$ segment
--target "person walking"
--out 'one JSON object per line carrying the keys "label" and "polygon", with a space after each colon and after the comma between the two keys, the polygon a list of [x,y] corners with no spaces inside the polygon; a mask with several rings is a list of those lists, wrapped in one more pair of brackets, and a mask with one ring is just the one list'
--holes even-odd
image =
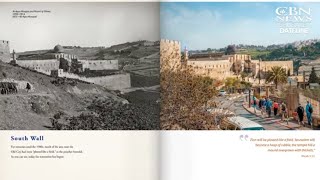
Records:
{"label": "person walking", "polygon": [[283,102],[282,101],[281,108],[281,121],[284,121],[287,115],[287,108],[285,103]]}
{"label": "person walking", "polygon": [[302,122],[303,126],[305,126],[304,123],[303,119],[304,117],[304,109],[300,103],[299,104],[299,105],[296,110],[299,120],[299,125],[300,127]]}
{"label": "person walking", "polygon": [[262,107],[264,102],[264,98],[261,98],[259,101],[259,109],[262,110]]}
{"label": "person walking", "polygon": [[263,118],[265,111],[266,113],[266,102],[265,98],[262,98],[261,101],[261,114]]}
{"label": "person walking", "polygon": [[279,106],[278,102],[274,101],[273,104],[274,116],[276,117],[278,113],[278,110]]}
{"label": "person walking", "polygon": [[313,108],[310,102],[308,100],[307,102],[306,109],[305,107],[308,123],[308,125],[312,126],[312,118]]}
{"label": "person walking", "polygon": [[253,104],[254,112],[256,115],[257,102],[257,100],[255,96],[253,96]]}
{"label": "person walking", "polygon": [[27,82],[26,89],[28,93],[31,89],[31,85],[28,83]]}
{"label": "person walking", "polygon": [[268,98],[267,97],[266,104],[266,109],[269,119],[271,116],[271,115],[272,101]]}

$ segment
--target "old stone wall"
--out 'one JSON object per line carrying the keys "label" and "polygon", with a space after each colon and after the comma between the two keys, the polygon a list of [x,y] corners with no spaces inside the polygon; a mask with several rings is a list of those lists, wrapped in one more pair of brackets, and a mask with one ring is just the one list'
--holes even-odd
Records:
{"label": "old stone wall", "polygon": [[106,76],[100,77],[95,77],[87,78],[87,81],[92,83],[97,84],[112,90],[119,90],[129,88],[131,87],[131,83],[130,74],[126,73],[127,74],[118,74]]}
{"label": "old stone wall", "polygon": [[83,70],[87,69],[94,70],[118,70],[119,65],[118,64],[118,60],[81,60],[79,61],[83,64],[82,66]]}
{"label": "old stone wall", "polygon": [[50,75],[52,70],[58,70],[60,62],[58,60],[54,59],[49,59],[45,60],[17,60],[16,63],[18,65],[22,67],[23,67],[35,70],[39,72],[44,73],[48,75]]}
{"label": "old stone wall", "polygon": [[215,79],[219,79],[222,80],[228,77],[230,77],[231,73],[230,72],[231,64],[228,59],[224,60],[216,60],[214,61],[209,58],[205,58],[207,59],[199,60],[189,60],[187,61],[187,65],[192,67],[196,74],[204,76],[208,76]]}
{"label": "old stone wall", "polygon": [[251,56],[248,54],[235,54],[231,55],[224,55],[221,57],[226,57],[228,58],[230,62],[234,63],[238,61],[240,61],[251,60]]}
{"label": "old stone wall", "polygon": [[[291,76],[294,73],[293,68],[293,61],[261,61],[260,64],[260,69],[263,71],[271,71],[272,67],[279,66],[277,67],[281,67],[285,69],[287,73],[289,69],[290,71]],[[257,67],[259,67],[258,65]]]}
{"label": "old stone wall", "polygon": [[119,90],[132,87],[131,86],[131,82],[130,75],[129,73],[121,74],[110,75],[106,76],[98,77],[86,77],[80,76],[76,74],[66,72],[62,72],[64,71],[60,69],[58,70],[52,71],[52,74],[50,75],[57,77],[64,77],[68,78],[77,79],[87,82],[93,83],[107,88],[113,90]]}
{"label": "old stone wall", "polygon": [[9,41],[0,40],[0,60],[4,62],[9,63],[10,61],[10,52]]}

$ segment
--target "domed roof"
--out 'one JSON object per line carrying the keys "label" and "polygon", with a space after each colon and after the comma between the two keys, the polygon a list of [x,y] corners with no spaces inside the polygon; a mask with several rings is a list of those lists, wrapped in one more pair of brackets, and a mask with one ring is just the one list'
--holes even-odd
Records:
{"label": "domed roof", "polygon": [[60,53],[64,51],[63,47],[60,45],[56,45],[53,50],[54,50],[55,53]]}

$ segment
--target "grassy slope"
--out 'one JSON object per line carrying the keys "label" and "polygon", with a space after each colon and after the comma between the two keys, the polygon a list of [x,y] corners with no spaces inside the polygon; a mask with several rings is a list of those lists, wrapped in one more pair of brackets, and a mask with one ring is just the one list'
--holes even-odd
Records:
{"label": "grassy slope", "polygon": [[50,125],[49,117],[52,117],[57,112],[61,111],[69,115],[76,115],[86,111],[86,107],[90,103],[92,99],[101,98],[111,98],[119,100],[124,100],[106,91],[101,87],[96,85],[83,83],[78,82],[76,86],[72,86],[67,84],[59,86],[53,85],[50,81],[54,80],[54,78],[18,67],[13,66],[4,63],[0,63],[0,79],[7,78],[18,80],[29,81],[34,88],[34,92],[28,93],[21,91],[17,94],[7,95],[0,95],[0,129],[46,129],[46,126]]}
{"label": "grassy slope", "polygon": [[258,59],[259,56],[269,55],[270,53],[270,51],[266,50],[259,50],[253,49],[249,49],[246,51],[244,51],[252,56],[252,59]]}

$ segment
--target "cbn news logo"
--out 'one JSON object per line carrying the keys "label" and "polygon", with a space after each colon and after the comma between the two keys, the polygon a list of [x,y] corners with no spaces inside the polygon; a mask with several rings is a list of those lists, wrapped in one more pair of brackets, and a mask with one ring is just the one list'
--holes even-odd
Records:
{"label": "cbn news logo", "polygon": [[312,20],[311,12],[311,8],[307,8],[289,7],[278,7],[275,11],[277,15],[276,20],[279,22],[311,22]]}
{"label": "cbn news logo", "polygon": [[309,29],[308,27],[309,25],[312,21],[311,8],[291,7],[279,7],[275,9],[276,17],[276,22],[279,24],[280,28],[280,33],[288,33],[301,34],[305,34],[309,33]]}

